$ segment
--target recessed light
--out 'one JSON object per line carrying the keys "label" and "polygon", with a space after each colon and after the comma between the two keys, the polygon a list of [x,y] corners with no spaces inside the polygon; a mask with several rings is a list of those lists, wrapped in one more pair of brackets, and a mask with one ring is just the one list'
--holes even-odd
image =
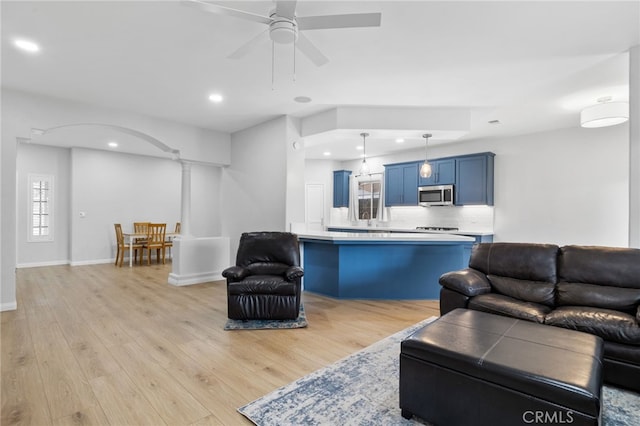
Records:
{"label": "recessed light", "polygon": [[35,53],[41,50],[38,44],[29,40],[23,39],[15,39],[14,41],[14,45],[21,50],[31,53]]}
{"label": "recessed light", "polygon": [[355,147],[357,148],[355,149],[359,150],[363,150],[365,148],[361,145],[359,145]]}
{"label": "recessed light", "polygon": [[109,142],[108,141],[108,146],[112,148],[116,148],[118,147],[118,143],[113,141]]}
{"label": "recessed light", "polygon": [[308,103],[312,101],[313,100],[309,97],[305,96],[298,96],[294,98],[294,101],[300,103]]}
{"label": "recessed light", "polygon": [[404,143],[405,141],[406,140],[402,138],[398,138],[394,141],[397,143]]}
{"label": "recessed light", "polygon": [[214,94],[210,94],[209,99],[211,102],[218,103],[222,102],[224,98],[223,97],[221,94],[217,93],[212,93]]}
{"label": "recessed light", "polygon": [[323,155],[326,156],[330,156],[331,154],[331,152],[327,151],[323,152]]}
{"label": "recessed light", "polygon": [[501,124],[501,122],[497,119],[492,120],[488,121],[489,124]]}

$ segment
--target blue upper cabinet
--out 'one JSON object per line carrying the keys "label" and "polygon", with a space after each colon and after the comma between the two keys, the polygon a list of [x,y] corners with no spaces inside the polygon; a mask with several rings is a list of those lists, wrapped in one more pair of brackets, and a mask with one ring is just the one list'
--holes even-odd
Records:
{"label": "blue upper cabinet", "polygon": [[385,165],[385,206],[404,206],[417,205],[418,201],[417,197],[418,177],[419,163],[414,162],[402,163],[390,165]]}
{"label": "blue upper cabinet", "polygon": [[351,175],[351,171],[345,170],[338,170],[333,172],[334,175],[333,180],[333,207],[348,207],[349,201],[349,176]]}
{"label": "blue upper cabinet", "polygon": [[[456,163],[454,158],[445,159],[430,161],[432,168],[432,175],[428,178],[419,177],[418,179],[419,186],[443,185],[448,184],[454,184],[455,180],[455,165]],[[418,171],[423,163],[422,162],[418,166]]]}
{"label": "blue upper cabinet", "polygon": [[351,173],[351,171],[345,170],[338,170],[333,172],[333,207],[348,207],[349,201],[349,176]]}
{"label": "blue upper cabinet", "polygon": [[481,153],[471,155],[455,157],[455,205],[494,205],[494,153]]}

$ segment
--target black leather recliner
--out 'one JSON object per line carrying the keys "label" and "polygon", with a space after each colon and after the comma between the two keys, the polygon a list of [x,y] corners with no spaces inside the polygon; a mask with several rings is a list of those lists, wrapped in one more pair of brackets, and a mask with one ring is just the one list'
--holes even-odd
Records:
{"label": "black leather recliner", "polygon": [[240,320],[251,320],[260,319],[275,320],[296,319],[299,314],[301,295],[301,279],[304,270],[300,267],[300,253],[298,239],[295,234],[283,232],[253,232],[241,234],[235,265],[226,269],[221,273],[227,280],[228,318]]}

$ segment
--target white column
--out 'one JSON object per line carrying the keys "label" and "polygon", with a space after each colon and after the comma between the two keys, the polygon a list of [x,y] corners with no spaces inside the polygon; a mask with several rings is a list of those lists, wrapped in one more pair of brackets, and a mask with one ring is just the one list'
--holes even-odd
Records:
{"label": "white column", "polygon": [[185,161],[181,161],[182,169],[181,196],[181,237],[191,237],[190,225],[191,209],[191,163]]}
{"label": "white column", "polygon": [[629,146],[630,159],[629,180],[629,247],[640,248],[640,45],[636,45],[630,49],[629,92]]}

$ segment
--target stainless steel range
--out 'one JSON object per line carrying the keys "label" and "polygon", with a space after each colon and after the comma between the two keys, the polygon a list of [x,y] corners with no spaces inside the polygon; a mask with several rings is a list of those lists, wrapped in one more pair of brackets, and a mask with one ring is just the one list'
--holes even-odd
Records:
{"label": "stainless steel range", "polygon": [[417,228],[416,226],[416,230],[439,231],[457,231],[460,229],[456,227],[432,227],[418,226]]}

